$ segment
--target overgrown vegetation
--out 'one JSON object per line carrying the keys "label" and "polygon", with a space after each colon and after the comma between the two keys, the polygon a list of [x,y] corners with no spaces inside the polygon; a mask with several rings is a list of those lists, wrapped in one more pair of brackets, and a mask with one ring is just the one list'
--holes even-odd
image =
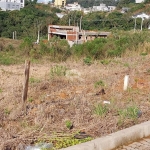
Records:
{"label": "overgrown vegetation", "polygon": [[119,109],[118,112],[119,116],[118,125],[122,125],[127,119],[132,119],[130,120],[136,121],[140,114],[139,108],[138,107],[133,105],[134,106],[130,106],[125,109]]}
{"label": "overgrown vegetation", "polygon": [[[11,44],[7,44],[6,39],[2,40],[1,43],[0,63],[6,65],[8,65],[18,63],[24,61],[24,59],[29,58],[33,61],[40,61],[44,59],[45,59],[51,62],[60,62],[65,61],[69,59],[74,59],[76,60],[83,59],[83,63],[87,65],[91,65],[94,61],[95,60],[100,60],[100,62],[104,65],[110,64],[111,60],[109,59],[116,57],[121,57],[127,55],[133,54],[134,53],[145,56],[149,54],[150,52],[149,43],[150,41],[149,32],[143,32],[145,31],[141,32],[132,33],[126,32],[120,32],[112,33],[112,36],[109,37],[104,39],[105,38],[98,38],[92,41],[88,41],[85,43],[81,45],[74,45],[70,48],[66,40],[62,40],[59,38],[55,37],[50,40],[45,42],[41,40],[40,44],[34,44],[31,38],[26,38],[21,42],[20,40],[20,45],[16,47],[16,43],[14,44],[12,43],[16,41],[14,39]],[[55,67],[54,71],[59,73],[60,68],[62,71],[62,68]]]}
{"label": "overgrown vegetation", "polygon": [[53,66],[50,71],[50,76],[53,77],[61,76],[65,76],[67,68],[65,66],[61,66],[55,65],[57,66]]}
{"label": "overgrown vegetation", "polygon": [[107,105],[98,104],[94,106],[94,114],[99,115],[97,116],[102,116],[106,115],[107,112],[108,114],[108,110],[109,110],[107,106]]}
{"label": "overgrown vegetation", "polygon": [[43,6],[40,6],[33,1],[28,2],[24,8],[19,11],[15,10],[16,11],[0,11],[0,37],[3,37],[12,38],[13,32],[17,31],[16,32],[16,34],[15,38],[20,39],[27,37],[32,37],[33,41],[37,39],[37,35],[39,29],[41,33],[40,36],[43,37],[47,34],[47,24],[52,24],[57,22],[58,18],[55,14],[55,13],[50,11],[48,12],[40,9],[38,8]]}
{"label": "overgrown vegetation", "polygon": [[[40,32],[40,39],[47,39],[47,25],[50,24],[55,24],[68,25],[68,21],[70,18],[70,25],[72,25],[76,26],[80,22],[81,16],[82,18],[82,29],[85,30],[107,30],[111,31],[118,30],[131,30],[134,28],[134,24],[135,20],[131,17],[137,13],[142,12],[150,13],[150,10],[147,4],[150,1],[147,1],[143,4],[134,4],[134,1],[122,0],[118,1],[112,0],[114,1],[105,0],[104,4],[111,5],[116,5],[118,6],[116,10],[110,13],[108,12],[94,12],[87,14],[83,14],[83,12],[78,11],[64,12],[66,11],[63,12],[67,14],[61,19],[59,19],[56,14],[58,11],[59,13],[63,10],[49,6],[51,5],[36,4],[36,1],[27,1],[25,7],[19,11],[0,11],[0,37],[13,38],[13,32],[17,33],[16,34],[15,38],[20,39],[22,39],[26,37],[30,37],[31,38],[35,41],[37,40],[37,35],[39,30]],[[98,5],[102,2],[98,1],[91,1],[89,0],[87,1],[82,0],[78,3],[85,7],[96,5]],[[144,20],[143,23],[143,29],[147,29],[150,23],[149,20]],[[141,20],[140,18],[136,20],[137,28],[140,29],[141,24]],[[123,14],[121,12],[122,7],[128,7],[129,11]],[[70,0],[66,3],[72,2],[74,1]]]}
{"label": "overgrown vegetation", "polygon": [[55,150],[59,149],[64,148],[78,144],[86,142],[92,140],[92,138],[90,137],[83,139],[76,139],[72,137],[67,137],[69,138],[55,138],[50,140],[53,144],[54,142],[54,150],[57,149]]}

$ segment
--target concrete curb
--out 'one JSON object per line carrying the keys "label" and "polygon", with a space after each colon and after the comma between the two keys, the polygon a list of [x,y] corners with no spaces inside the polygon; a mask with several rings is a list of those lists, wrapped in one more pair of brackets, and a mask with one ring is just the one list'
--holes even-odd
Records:
{"label": "concrete curb", "polygon": [[118,147],[119,146],[135,141],[142,138],[150,136],[150,121],[148,121],[128,128],[124,129],[108,135],[104,137],[98,138],[88,142],[77,145],[62,149],[60,150],[111,150]]}

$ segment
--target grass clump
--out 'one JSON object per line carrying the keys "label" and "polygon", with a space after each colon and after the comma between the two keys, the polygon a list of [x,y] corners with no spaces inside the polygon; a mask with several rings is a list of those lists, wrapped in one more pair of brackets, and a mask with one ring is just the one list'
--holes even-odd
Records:
{"label": "grass clump", "polygon": [[52,142],[54,146],[54,150],[57,149],[65,148],[71,146],[86,142],[92,140],[92,139],[93,138],[89,137],[82,139],[76,139],[73,137],[67,137],[63,138],[55,138],[50,140],[50,142]]}
{"label": "grass clump", "polygon": [[66,119],[65,124],[68,129],[72,129],[71,128],[73,125],[71,121],[70,120],[67,120]]}
{"label": "grass clump", "polygon": [[7,108],[5,110],[4,108],[4,113],[7,115],[9,115],[11,111]]}
{"label": "grass clump", "polygon": [[94,114],[99,115],[97,116],[102,116],[106,115],[107,112],[108,114],[108,107],[105,105],[99,104],[95,106],[94,107]]}
{"label": "grass clump", "polygon": [[92,61],[91,57],[87,57],[83,59],[84,64],[89,65],[93,64],[92,63]]}
{"label": "grass clump", "polygon": [[121,125],[128,119],[130,119],[134,121],[136,121],[139,116],[138,117],[139,113],[138,115],[139,111],[139,108],[136,106],[130,106],[125,109],[122,109],[118,110],[119,118],[118,124]]}
{"label": "grass clump", "polygon": [[28,102],[33,102],[33,98],[32,97],[28,99]]}
{"label": "grass clump", "polygon": [[105,85],[104,81],[100,80],[96,82],[95,81],[94,86],[95,88],[100,87],[98,86],[104,87]]}
{"label": "grass clump", "polygon": [[57,66],[53,66],[50,71],[50,75],[53,77],[58,76],[65,76],[66,74],[67,68],[65,66],[55,65]]}
{"label": "grass clump", "polygon": [[4,65],[8,65],[15,64],[15,60],[9,56],[3,55],[1,56],[0,54],[0,64]]}
{"label": "grass clump", "polygon": [[30,78],[29,79],[29,83],[39,83],[40,81],[41,80],[33,77],[32,77]]}
{"label": "grass clump", "polygon": [[106,65],[110,64],[111,60],[105,59],[100,61],[102,63],[100,64]]}

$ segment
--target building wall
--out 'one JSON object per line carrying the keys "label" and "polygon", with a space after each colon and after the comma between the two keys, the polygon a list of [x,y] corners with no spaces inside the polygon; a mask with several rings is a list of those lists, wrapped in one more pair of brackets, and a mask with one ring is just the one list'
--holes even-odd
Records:
{"label": "building wall", "polygon": [[21,10],[19,9],[24,7],[24,0],[0,0],[0,8],[5,11],[8,10]]}
{"label": "building wall", "polygon": [[76,2],[73,3],[75,4],[68,4],[64,7],[68,10],[73,11],[78,10],[76,11],[81,11],[81,6]]}
{"label": "building wall", "polygon": [[140,3],[144,2],[144,0],[135,0],[135,3]]}
{"label": "building wall", "polygon": [[66,0],[55,0],[54,5],[60,7],[64,7],[66,4]]}
{"label": "building wall", "polygon": [[0,8],[5,11],[8,10],[20,10],[20,3],[8,2],[1,2],[0,0]]}
{"label": "building wall", "polygon": [[77,41],[78,39],[79,27],[73,26],[63,26],[53,25],[49,25],[48,28],[48,41],[52,36],[53,38],[53,34],[54,35],[61,37],[65,37],[66,40],[71,41]]}
{"label": "building wall", "polygon": [[66,40],[70,41],[74,41],[78,40],[78,36],[77,32],[67,32]]}

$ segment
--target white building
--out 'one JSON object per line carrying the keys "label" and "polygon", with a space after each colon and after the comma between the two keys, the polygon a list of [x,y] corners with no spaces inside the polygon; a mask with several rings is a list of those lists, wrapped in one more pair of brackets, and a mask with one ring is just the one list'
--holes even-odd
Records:
{"label": "white building", "polygon": [[91,13],[92,11],[92,9],[90,8],[83,8],[82,10],[84,13],[85,14]]}
{"label": "white building", "polygon": [[81,11],[81,7],[79,3],[78,5],[78,2],[74,2],[73,4],[68,4],[64,7],[68,10],[73,11]]}
{"label": "white building", "polygon": [[24,7],[24,0],[0,0],[0,7],[3,11],[10,10],[21,10],[19,9]]}
{"label": "white building", "polygon": [[116,7],[114,6],[105,6],[107,5],[102,3],[98,6],[93,6],[93,11],[103,11],[107,12],[108,11],[112,11],[116,9]]}
{"label": "white building", "polygon": [[143,0],[135,0],[135,3],[143,3],[145,1]]}
{"label": "white building", "polygon": [[108,6],[109,11],[114,11],[116,8],[116,6]]}

